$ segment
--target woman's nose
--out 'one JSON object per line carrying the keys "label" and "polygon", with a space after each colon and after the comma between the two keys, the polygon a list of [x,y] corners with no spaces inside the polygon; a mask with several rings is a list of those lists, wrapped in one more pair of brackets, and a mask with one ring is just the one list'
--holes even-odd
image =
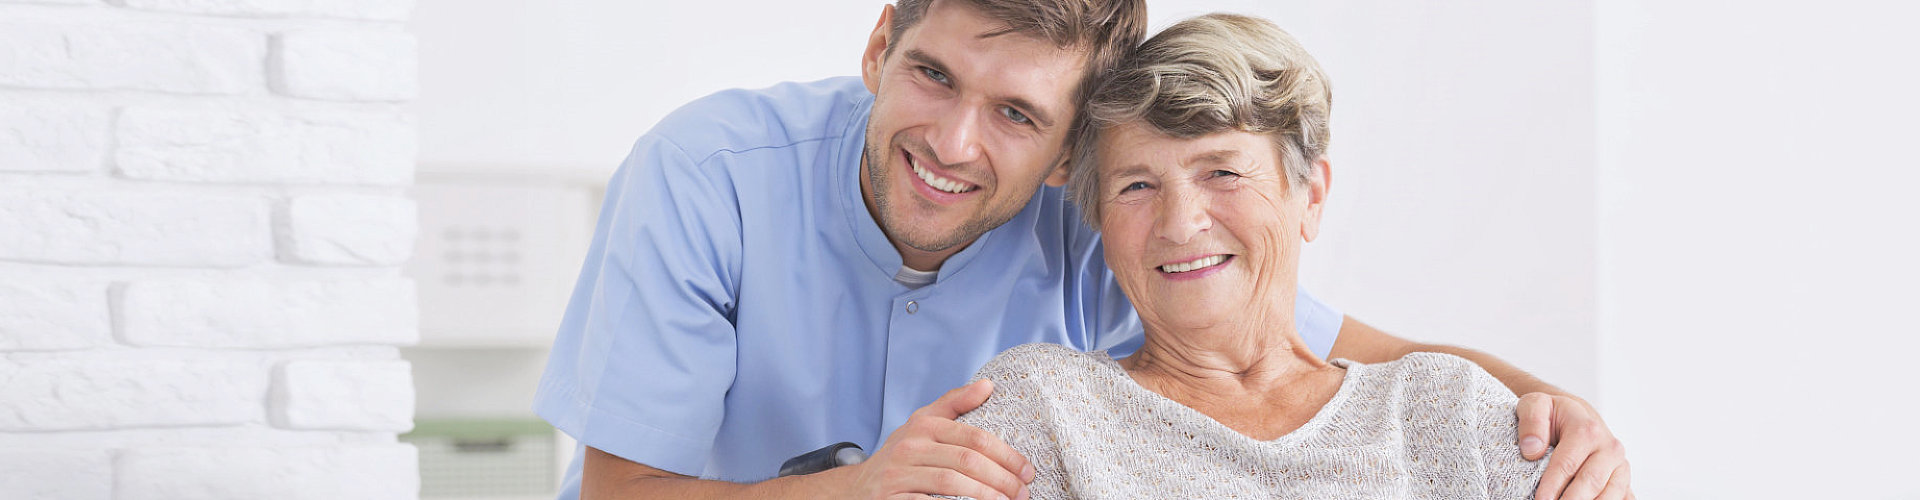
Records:
{"label": "woman's nose", "polygon": [[938,118],[928,137],[929,144],[940,163],[944,165],[961,164],[977,160],[982,149],[978,143],[978,113],[967,109],[955,109]]}
{"label": "woman's nose", "polygon": [[1163,238],[1176,245],[1186,244],[1196,235],[1211,228],[1212,219],[1205,209],[1205,203],[1201,196],[1175,189],[1169,189],[1168,195],[1161,211],[1156,229],[1159,237]]}

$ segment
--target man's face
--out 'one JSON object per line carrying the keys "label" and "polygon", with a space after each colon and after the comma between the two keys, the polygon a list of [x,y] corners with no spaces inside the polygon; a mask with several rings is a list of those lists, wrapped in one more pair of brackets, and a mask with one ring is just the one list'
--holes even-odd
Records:
{"label": "man's face", "polygon": [[933,4],[919,24],[906,30],[886,48],[891,8],[884,13],[863,59],[863,77],[876,96],[867,130],[861,182],[866,204],[909,266],[929,271],[986,232],[1014,218],[1044,182],[1058,186],[1066,181],[1062,149],[1075,108],[1072,97],[1085,61],[1084,52],[1060,49],[1044,39],[1016,33],[994,34],[1002,25],[965,6],[944,0]]}

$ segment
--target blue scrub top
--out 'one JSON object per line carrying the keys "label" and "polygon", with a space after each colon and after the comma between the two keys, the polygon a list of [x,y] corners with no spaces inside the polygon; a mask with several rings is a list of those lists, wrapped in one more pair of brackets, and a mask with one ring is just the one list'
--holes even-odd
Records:
{"label": "blue scrub top", "polygon": [[[866,210],[857,181],[871,95],[856,77],[716,93],[678,109],[640,139],[610,183],[595,235],[536,396],[535,412],[585,445],[672,473],[751,482],[772,477],[786,458],[844,440],[873,451],[913,411],[963,383],[997,352],[1025,343],[1048,342],[1123,356],[1139,346],[1141,326],[1103,261],[1098,237],[1058,188],[1043,188],[1012,221],[987,233],[943,264],[934,283],[914,290],[893,281],[902,259]],[[1302,293],[1298,317],[1303,336],[1316,353],[1326,355],[1340,326],[1340,314]],[[577,498],[580,460],[577,453],[561,498]]]}

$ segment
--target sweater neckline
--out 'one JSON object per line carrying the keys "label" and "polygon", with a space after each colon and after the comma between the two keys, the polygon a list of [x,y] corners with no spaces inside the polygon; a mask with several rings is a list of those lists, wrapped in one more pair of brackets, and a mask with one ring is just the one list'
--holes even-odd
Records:
{"label": "sweater neckline", "polygon": [[1273,440],[1259,440],[1238,431],[1199,411],[1146,388],[1133,379],[1105,350],[1092,352],[1099,364],[1112,371],[1111,375],[1118,377],[1125,382],[1119,386],[1133,392],[1187,420],[1194,422],[1209,432],[1247,443],[1277,447],[1292,447],[1320,432],[1334,420],[1334,416],[1348,401],[1360,371],[1367,366],[1342,358],[1331,359],[1330,363],[1346,370],[1336,394],[1307,421],[1297,428]]}

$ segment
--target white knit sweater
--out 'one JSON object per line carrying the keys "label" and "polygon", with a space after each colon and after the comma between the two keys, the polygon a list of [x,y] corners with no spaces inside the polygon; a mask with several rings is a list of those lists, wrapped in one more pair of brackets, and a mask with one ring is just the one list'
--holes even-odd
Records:
{"label": "white knit sweater", "polygon": [[1332,362],[1348,370],[1339,391],[1307,424],[1273,441],[1256,441],[1190,408],[1141,387],[1105,352],[1083,352],[1052,344],[1029,344],[1008,350],[989,362],[975,377],[993,379],[996,390],[985,404],[958,420],[996,434],[1034,463],[1038,474],[1030,486],[1033,499],[1101,499],[1438,498],[1455,499],[1530,498],[1546,460],[1523,461],[1516,445],[1515,396],[1477,365],[1449,354],[1418,353],[1390,363],[1364,365],[1341,359]]}

